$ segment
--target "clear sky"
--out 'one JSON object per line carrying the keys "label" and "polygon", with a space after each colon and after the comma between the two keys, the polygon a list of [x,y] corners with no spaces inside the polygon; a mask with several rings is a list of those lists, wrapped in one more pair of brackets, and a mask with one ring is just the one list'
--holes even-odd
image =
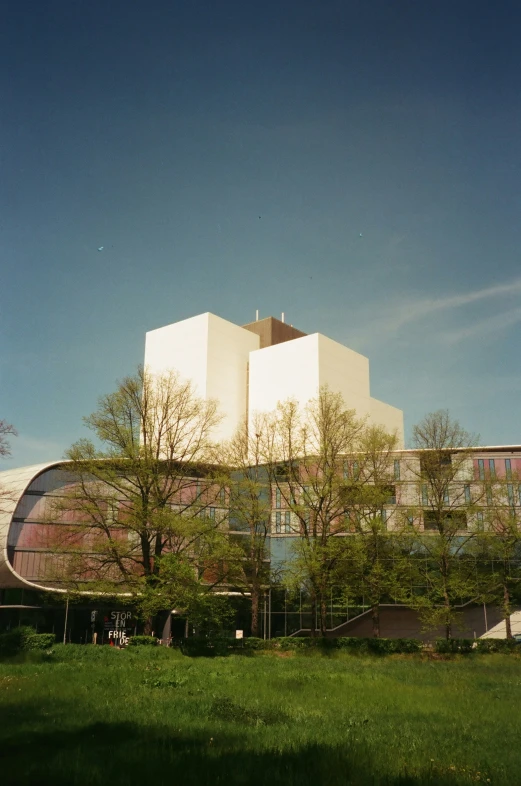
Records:
{"label": "clear sky", "polygon": [[514,1],[265,0],[262,4],[228,0],[5,0],[0,35],[0,416],[15,424],[20,433],[3,468],[59,458],[73,441],[86,434],[81,418],[95,409],[97,399],[143,360],[145,331],[209,310],[238,324],[285,311],[287,321],[304,331],[323,333],[370,357],[372,394],[405,410],[406,431],[427,412],[445,407],[486,444],[520,443],[521,246],[521,3]]}

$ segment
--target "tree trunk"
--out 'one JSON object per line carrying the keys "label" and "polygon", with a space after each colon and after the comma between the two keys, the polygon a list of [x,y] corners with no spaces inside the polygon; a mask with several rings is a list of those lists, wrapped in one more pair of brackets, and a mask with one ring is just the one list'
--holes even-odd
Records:
{"label": "tree trunk", "polygon": [[504,584],[503,603],[503,614],[505,619],[506,633],[506,639],[513,639],[511,623],[510,597],[508,588],[506,584]]}
{"label": "tree trunk", "polygon": [[153,627],[153,618],[154,617],[150,616],[146,618],[144,625],[144,635],[152,635]]}
{"label": "tree trunk", "polygon": [[450,614],[450,605],[447,599],[445,605],[445,614],[446,612],[445,621],[445,632],[446,640],[450,640],[452,637],[452,622]]}
{"label": "tree trunk", "polygon": [[252,594],[251,598],[252,602],[251,630],[251,636],[259,638],[259,589],[253,585],[251,590]]}
{"label": "tree trunk", "polygon": [[327,625],[327,605],[323,593],[321,593],[320,602],[320,633],[322,637],[326,637]]}
{"label": "tree trunk", "polygon": [[374,604],[372,607],[372,629],[374,638],[380,638],[380,623],[379,604]]}
{"label": "tree trunk", "polygon": [[311,596],[311,616],[310,631],[310,635],[312,638],[316,638],[316,626],[317,604],[317,600],[315,591],[312,591]]}
{"label": "tree trunk", "polygon": [[450,599],[447,590],[446,586],[444,586],[444,593],[445,619],[445,630],[446,640],[450,640],[452,637],[452,631],[451,610]]}

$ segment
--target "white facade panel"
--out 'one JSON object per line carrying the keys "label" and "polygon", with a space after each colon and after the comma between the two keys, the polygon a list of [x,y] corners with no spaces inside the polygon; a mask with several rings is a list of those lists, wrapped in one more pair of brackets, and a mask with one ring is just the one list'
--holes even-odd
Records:
{"label": "white facade panel", "polygon": [[196,394],[206,400],[216,399],[223,419],[213,432],[214,440],[229,439],[245,417],[247,409],[247,369],[250,351],[258,349],[260,342],[259,336],[213,314],[206,313],[147,333],[145,348],[145,367],[153,374],[165,373],[171,370],[177,371],[183,379],[192,380]]}
{"label": "white facade panel", "polygon": [[319,388],[318,333],[250,352],[249,383],[249,414],[250,422],[256,412],[264,413],[273,411],[279,402],[284,402],[289,399],[294,399],[303,405],[318,394]]}
{"label": "white facade panel", "polygon": [[208,327],[208,358],[206,396],[218,401],[223,420],[219,426],[215,436],[219,439],[230,439],[239,425],[244,422],[247,412],[247,381],[250,352],[258,349],[260,344],[259,336],[210,313]]}
{"label": "white facade panel", "polygon": [[403,411],[390,405],[373,398],[370,398],[370,421],[375,424],[383,426],[390,433],[396,431],[398,438],[397,448],[403,449],[404,445],[404,428]]}
{"label": "white facade panel", "polygon": [[272,412],[279,402],[295,399],[303,406],[317,395],[322,385],[342,394],[347,408],[356,410],[357,415],[396,431],[403,446],[403,412],[370,397],[369,362],[366,357],[320,334],[316,333],[261,349],[259,336],[213,314],[206,313],[147,333],[145,351],[145,365],[153,374],[175,370],[185,379],[191,379],[197,394],[203,398],[217,400],[223,419],[214,432],[214,439],[229,439],[247,414],[251,422],[254,413]]}
{"label": "white facade panel", "polygon": [[162,374],[173,370],[178,372],[183,379],[190,379],[198,396],[207,398],[207,384],[209,312],[201,315],[166,326],[146,333],[144,366],[153,374]]}
{"label": "white facade panel", "polygon": [[369,362],[366,357],[320,334],[317,334],[319,351],[319,381],[320,387],[327,386],[331,391],[341,393],[347,409],[355,409],[359,417],[364,417],[370,415],[369,374]]}

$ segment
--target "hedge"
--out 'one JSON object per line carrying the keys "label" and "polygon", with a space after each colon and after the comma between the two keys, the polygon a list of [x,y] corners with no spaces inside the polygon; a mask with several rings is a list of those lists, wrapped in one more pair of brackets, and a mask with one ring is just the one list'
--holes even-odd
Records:
{"label": "hedge", "polygon": [[515,651],[521,653],[521,643],[513,639],[497,639],[489,638],[487,639],[478,639],[476,643],[476,651],[479,653],[507,653]]}
{"label": "hedge", "polygon": [[409,653],[420,652],[423,646],[421,641],[414,639],[394,639],[349,637],[341,638],[281,637],[267,640],[251,637],[240,640],[225,636],[209,638],[197,637],[188,638],[178,644],[184,654],[195,656],[208,656],[225,655],[238,652],[265,651],[304,651],[319,650],[323,651],[340,650],[347,650],[353,652],[377,654],[381,655],[395,653]]}
{"label": "hedge", "polygon": [[47,633],[38,634],[32,627],[20,626],[0,635],[0,656],[10,656],[22,651],[35,650],[46,650],[51,648],[55,642],[55,635]]}
{"label": "hedge", "polygon": [[138,635],[129,637],[128,642],[128,646],[157,646],[158,642],[156,638],[157,637],[145,635]]}
{"label": "hedge", "polygon": [[454,638],[450,639],[436,639],[434,648],[437,653],[444,654],[454,653],[467,654],[471,653],[475,649],[477,648],[477,643],[475,639]]}

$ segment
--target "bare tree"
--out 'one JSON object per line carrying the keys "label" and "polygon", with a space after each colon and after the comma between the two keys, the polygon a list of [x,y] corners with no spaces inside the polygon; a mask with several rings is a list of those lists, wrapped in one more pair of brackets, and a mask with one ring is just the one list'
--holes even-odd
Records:
{"label": "bare tree", "polygon": [[[5,420],[0,420],[0,458],[5,458],[11,455],[11,449],[10,442],[8,438],[10,436],[17,436],[17,432],[15,428]],[[0,512],[7,503],[12,500],[12,495],[9,489],[7,489],[0,487]]]}
{"label": "bare tree", "polygon": [[17,436],[17,432],[15,428],[5,420],[0,420],[0,457],[7,457],[11,454],[11,450],[10,443],[8,439],[9,436]]}

